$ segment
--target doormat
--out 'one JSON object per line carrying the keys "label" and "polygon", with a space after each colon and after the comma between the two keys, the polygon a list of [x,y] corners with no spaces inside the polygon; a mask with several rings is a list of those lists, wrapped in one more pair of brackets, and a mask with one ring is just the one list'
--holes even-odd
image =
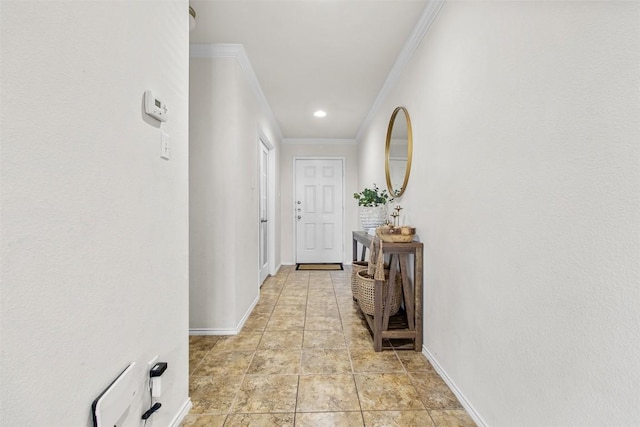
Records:
{"label": "doormat", "polygon": [[298,263],[295,270],[343,270],[343,266],[342,263]]}

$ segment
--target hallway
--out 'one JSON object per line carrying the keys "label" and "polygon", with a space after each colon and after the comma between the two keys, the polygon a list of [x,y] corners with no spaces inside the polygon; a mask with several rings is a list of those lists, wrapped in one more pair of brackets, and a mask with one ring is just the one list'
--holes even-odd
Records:
{"label": "hallway", "polygon": [[373,351],[371,336],[351,294],[350,265],[343,271],[296,271],[294,266],[282,266],[276,276],[267,278],[261,290],[260,300],[238,336],[190,336],[190,396],[194,405],[182,426],[367,426],[466,427],[475,425],[452,393],[423,355],[414,351],[389,348],[379,353]]}

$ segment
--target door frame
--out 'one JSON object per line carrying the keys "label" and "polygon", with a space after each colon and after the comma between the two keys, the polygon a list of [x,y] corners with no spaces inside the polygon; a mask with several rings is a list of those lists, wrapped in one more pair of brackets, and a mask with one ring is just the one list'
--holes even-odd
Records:
{"label": "door frame", "polygon": [[292,201],[291,209],[292,215],[292,225],[293,229],[292,236],[293,259],[294,265],[297,265],[297,257],[298,253],[297,242],[296,200],[296,191],[297,185],[296,162],[299,160],[340,160],[342,165],[342,211],[341,215],[342,227],[342,238],[341,245],[342,261],[344,264],[345,252],[345,225],[346,217],[345,213],[346,209],[345,205],[346,201],[345,195],[346,187],[346,156],[294,156],[292,163]]}
{"label": "door frame", "polygon": [[[267,251],[267,265],[268,275],[275,275],[274,267],[275,257],[275,217],[276,209],[275,196],[276,192],[275,173],[275,163],[274,146],[261,129],[258,129],[257,148],[257,162],[258,178],[257,187],[259,200],[260,194],[260,161],[262,146],[266,147],[268,154],[268,186],[267,191],[268,195],[267,204],[268,219],[267,228],[267,240],[268,244]],[[262,284],[260,273],[260,254],[258,250],[257,259],[257,282],[260,287]],[[258,223],[260,223],[260,199],[258,203],[256,215]],[[258,241],[260,244],[260,231],[258,227]]]}

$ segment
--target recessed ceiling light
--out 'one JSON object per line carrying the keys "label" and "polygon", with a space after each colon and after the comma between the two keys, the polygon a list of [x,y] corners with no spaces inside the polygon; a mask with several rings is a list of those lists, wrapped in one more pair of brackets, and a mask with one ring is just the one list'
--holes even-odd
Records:
{"label": "recessed ceiling light", "polygon": [[316,117],[324,117],[328,114],[326,112],[322,110],[319,110],[314,113],[315,118]]}

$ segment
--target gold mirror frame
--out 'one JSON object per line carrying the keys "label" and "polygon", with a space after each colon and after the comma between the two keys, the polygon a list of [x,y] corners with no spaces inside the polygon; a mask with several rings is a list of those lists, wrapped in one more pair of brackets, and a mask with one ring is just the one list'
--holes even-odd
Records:
{"label": "gold mirror frame", "polygon": [[[385,172],[388,191],[392,197],[397,198],[401,197],[406,190],[410,174],[411,169],[413,144],[411,120],[408,112],[405,107],[397,107],[393,112],[390,119],[386,136],[385,155]],[[397,114],[402,111],[406,120],[407,130],[407,159],[403,183],[399,190],[394,189],[391,181],[390,166],[389,167],[393,126],[397,116]]]}

